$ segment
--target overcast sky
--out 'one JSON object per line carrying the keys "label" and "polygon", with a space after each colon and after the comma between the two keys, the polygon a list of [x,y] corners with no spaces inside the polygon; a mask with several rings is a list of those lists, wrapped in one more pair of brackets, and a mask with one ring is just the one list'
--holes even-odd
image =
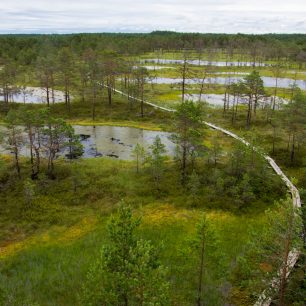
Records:
{"label": "overcast sky", "polygon": [[184,0],[70,0],[0,0],[0,33],[64,33],[87,32],[149,32],[155,30],[170,30],[186,32],[207,32],[214,33],[218,32],[231,33],[306,33],[306,0]]}

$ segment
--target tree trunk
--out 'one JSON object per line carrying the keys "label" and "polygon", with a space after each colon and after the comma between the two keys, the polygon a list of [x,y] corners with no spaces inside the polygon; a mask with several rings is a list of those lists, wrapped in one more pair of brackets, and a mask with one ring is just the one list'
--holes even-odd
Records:
{"label": "tree trunk", "polygon": [[39,148],[36,148],[35,146],[34,151],[35,149],[36,161],[36,167],[34,175],[34,178],[38,178],[37,177],[40,171],[40,157]]}
{"label": "tree trunk", "polygon": [[141,116],[143,119],[144,115],[144,80],[142,80],[141,85]]}
{"label": "tree trunk", "polygon": [[232,126],[234,124],[235,114],[235,107],[236,99],[236,95],[235,93],[233,99],[232,112],[232,116],[231,120]]}
{"label": "tree trunk", "polygon": [[182,185],[185,185],[186,181],[186,174],[187,158],[187,149],[185,143],[183,146],[182,163]]}
{"label": "tree trunk", "polygon": [[30,146],[30,155],[31,171],[31,178],[34,179],[34,172],[35,174],[34,165],[33,148],[33,141],[32,128],[31,126],[27,127],[29,128],[28,134]]}
{"label": "tree trunk", "polygon": [[14,151],[15,165],[17,173],[19,180],[21,177],[19,161],[19,153],[18,149],[16,136],[15,132],[15,128],[13,126],[13,141],[14,149],[13,149]]}
{"label": "tree trunk", "polygon": [[227,94],[227,91],[226,90],[224,94],[224,98],[223,113],[223,117],[225,115],[226,109]]}
{"label": "tree trunk", "polygon": [[275,146],[276,132],[276,126],[273,126],[272,124],[273,129],[273,133],[272,146],[272,153],[274,156],[275,152]]}
{"label": "tree trunk", "polygon": [[54,88],[53,85],[51,89],[52,99],[52,104],[56,103],[55,102],[55,96],[54,92]]}
{"label": "tree trunk", "polygon": [[291,165],[294,161],[295,155],[295,134],[293,134],[292,137],[292,143],[291,148],[290,159]]}
{"label": "tree trunk", "polygon": [[185,58],[184,62],[183,67],[182,88],[182,102],[186,101],[185,100],[185,89],[186,83],[185,85],[186,79],[186,75],[187,65],[187,61]]}
{"label": "tree trunk", "polygon": [[204,260],[205,244],[204,237],[202,237],[202,243],[201,248],[200,261],[199,278],[198,289],[197,306],[202,306],[202,288],[203,276],[204,264]]}
{"label": "tree trunk", "polygon": [[247,116],[246,128],[249,129],[251,124],[251,120],[252,108],[252,97],[249,97],[248,107]]}
{"label": "tree trunk", "polygon": [[93,84],[92,102],[92,121],[95,121],[96,113],[96,90],[95,86],[97,85]]}
{"label": "tree trunk", "polygon": [[275,110],[276,102],[276,98],[278,83],[278,78],[276,78],[275,83],[275,87],[273,101],[273,108],[272,108],[274,112]]}
{"label": "tree trunk", "polygon": [[137,174],[139,173],[139,155],[137,152],[136,160]]}
{"label": "tree trunk", "polygon": [[205,74],[202,79],[200,90],[199,97],[199,102],[201,102],[201,98],[203,94],[205,82],[206,76],[206,74]]}
{"label": "tree trunk", "polygon": [[128,306],[129,305],[128,300],[127,294],[124,294],[123,301],[124,299],[124,306]]}
{"label": "tree trunk", "polygon": [[108,101],[110,103],[108,103],[110,107],[112,104],[112,87],[111,89],[110,85],[108,85]]}
{"label": "tree trunk", "polygon": [[48,84],[46,88],[47,100],[47,105],[49,108],[50,104],[49,90],[49,88]]}
{"label": "tree trunk", "polygon": [[289,151],[289,149],[291,141],[291,134],[289,133],[288,137],[287,148],[288,153]]}
{"label": "tree trunk", "polygon": [[256,115],[258,102],[258,98],[259,97],[255,96],[254,103],[254,110],[253,108],[254,116],[254,120],[256,120]]}
{"label": "tree trunk", "polygon": [[241,96],[238,95],[237,97],[235,110],[234,121],[236,121],[238,111],[239,97]]}

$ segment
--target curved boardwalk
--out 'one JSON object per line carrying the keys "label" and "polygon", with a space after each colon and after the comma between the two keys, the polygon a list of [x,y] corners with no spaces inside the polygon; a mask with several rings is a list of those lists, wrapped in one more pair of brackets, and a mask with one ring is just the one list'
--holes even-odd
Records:
{"label": "curved boardwalk", "polygon": [[[275,172],[283,181],[286,185],[288,189],[291,194],[292,199],[292,203],[295,208],[301,208],[301,201],[299,191],[270,156],[263,154],[258,148],[254,147],[252,148],[263,156]],[[217,130],[241,142],[247,146],[252,146],[249,142],[235,134],[223,128],[213,124],[209,122],[203,121],[204,124],[215,130]],[[299,257],[300,253],[298,250],[293,249],[290,252],[288,257],[289,259],[287,263],[288,268],[287,277],[288,277],[292,269],[295,265]],[[259,297],[257,301],[254,305],[257,306],[268,306],[272,303],[272,298],[264,291]],[[157,105],[147,101],[143,101],[145,105],[149,105],[157,109],[169,112],[175,112],[175,110],[163,107]],[[136,101],[141,102],[141,100],[137,98],[130,96],[123,92],[113,88],[113,91]],[[271,282],[271,287],[276,288],[278,287],[278,280],[276,279]],[[103,86],[107,87],[106,85]]]}

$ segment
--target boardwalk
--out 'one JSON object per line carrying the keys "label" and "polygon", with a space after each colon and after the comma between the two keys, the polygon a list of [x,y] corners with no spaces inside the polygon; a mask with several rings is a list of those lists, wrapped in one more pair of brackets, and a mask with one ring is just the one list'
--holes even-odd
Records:
{"label": "boardwalk", "polygon": [[[263,156],[275,172],[282,180],[286,185],[288,189],[291,194],[292,199],[292,203],[295,208],[301,208],[301,201],[299,191],[284,173],[281,169],[271,157],[267,155],[262,153],[260,149],[256,147],[253,147],[254,150]],[[249,142],[230,131],[209,122],[203,121],[204,124],[213,129],[221,132],[241,142],[247,146],[252,146]],[[288,263],[286,263],[288,267],[287,278],[295,265],[299,257],[300,253],[297,249],[290,250]],[[254,306],[268,306],[272,303],[272,299],[265,290],[264,292],[262,292]],[[175,112],[175,110],[159,106],[153,103],[147,101],[143,101],[145,105],[149,105],[157,109],[164,111],[171,112]],[[112,90],[128,98],[136,101],[141,102],[141,100],[137,98],[130,96],[123,92],[116,89]],[[271,287],[278,287],[278,282],[276,279],[271,282]],[[106,85],[103,86],[107,87]]]}

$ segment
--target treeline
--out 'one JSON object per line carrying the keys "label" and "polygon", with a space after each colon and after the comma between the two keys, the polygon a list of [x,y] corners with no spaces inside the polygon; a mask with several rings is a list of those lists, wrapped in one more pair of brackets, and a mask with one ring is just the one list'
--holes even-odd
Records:
{"label": "treeline", "polygon": [[88,102],[91,107],[92,120],[95,120],[97,103],[106,91],[108,105],[111,106],[117,83],[121,82],[120,85],[128,94],[141,99],[141,116],[144,117],[144,107],[143,103],[144,95],[144,86],[148,76],[146,69],[140,67],[136,69],[135,62],[122,57],[116,52],[105,50],[98,51],[91,48],[87,49],[79,56],[72,52],[70,48],[64,47],[58,50],[51,46],[43,48],[35,63],[30,67],[21,66],[11,59],[7,59],[0,70],[0,92],[3,102],[1,110],[6,114],[10,108],[10,102],[14,102],[13,98],[15,94],[22,94],[25,103],[30,94],[27,85],[37,84],[43,89],[47,106],[55,103],[55,90],[60,88],[64,94],[64,101],[69,114],[71,110],[71,100],[72,94],[77,95],[82,103]]}
{"label": "treeline", "polygon": [[11,153],[15,170],[18,178],[21,179],[21,155],[28,150],[28,155],[31,171],[30,176],[32,180],[38,179],[42,171],[42,163],[47,162],[46,173],[50,179],[55,179],[54,169],[55,165],[54,161],[57,159],[59,152],[65,152],[66,157],[70,159],[80,157],[83,153],[83,148],[80,142],[79,136],[75,135],[74,130],[71,125],[60,118],[56,118],[51,115],[49,109],[45,109],[36,111],[21,108],[17,111],[13,110],[9,111],[5,119],[5,130],[1,132],[0,139],[3,147]]}
{"label": "treeline", "polygon": [[[260,122],[265,124],[272,130],[270,142],[272,155],[275,155],[280,138],[280,134],[285,133],[282,136],[286,142],[287,160],[289,160],[291,165],[298,163],[302,164],[301,156],[300,152],[302,147],[305,143],[306,109],[306,96],[297,86],[293,85],[291,89],[292,94],[290,99],[283,105],[277,105],[276,96],[269,97],[265,91],[262,80],[258,72],[254,71],[240,81],[235,82],[227,86],[225,93],[223,112],[223,116],[228,118],[235,127],[240,112],[241,115],[241,103],[246,105],[245,125],[246,129],[249,129]],[[261,117],[258,119],[257,109],[261,109]],[[243,113],[245,111],[243,107]],[[276,86],[275,93],[277,88]]]}
{"label": "treeline", "polygon": [[305,62],[306,56],[306,35],[302,34],[267,34],[263,35],[231,34],[216,34],[182,33],[158,31],[146,34],[111,33],[73,34],[59,35],[55,34],[49,35],[0,35],[0,65],[4,58],[9,58],[17,62],[22,65],[30,65],[34,63],[39,55],[46,45],[51,46],[58,50],[65,47],[71,49],[74,53],[79,55],[89,48],[97,50],[112,50],[124,55],[135,55],[153,51],[157,49],[166,51],[187,49],[198,50],[220,50],[230,53],[234,51],[244,54],[254,55],[255,52],[266,60],[271,59],[287,58],[293,61]]}
{"label": "treeline", "polygon": [[[203,114],[202,104],[196,104],[190,101],[185,101],[180,104],[173,116],[173,133],[171,138],[176,147],[174,159],[166,158],[166,147],[157,135],[151,147],[147,150],[139,144],[134,147],[133,152],[137,175],[141,177],[147,177],[151,180],[152,193],[159,197],[163,194],[167,194],[168,174],[189,194],[189,205],[193,207],[200,207],[203,193],[209,193],[211,189],[215,189],[218,196],[212,196],[211,202],[223,197],[233,199],[230,206],[238,208],[245,207],[257,198],[265,198],[268,203],[272,194],[281,195],[283,191],[277,176],[273,178],[262,157],[256,153],[253,147],[247,147],[236,142],[230,154],[230,163],[223,156],[222,143],[215,137],[209,147],[202,142],[206,137],[206,131],[202,122]],[[20,179],[26,177],[39,181],[45,174],[51,179],[56,179],[55,167],[56,161],[60,155],[69,159],[75,159],[83,155],[83,148],[80,142],[79,136],[75,135],[73,127],[61,119],[53,116],[48,108],[33,110],[23,106],[16,110],[10,110],[5,118],[5,128],[2,132],[1,142],[4,149],[10,154],[14,171],[13,175]],[[30,167],[23,168],[25,160]],[[263,181],[267,182],[262,186]]]}
{"label": "treeline", "polygon": [[255,137],[250,147],[235,141],[232,148],[228,153],[229,159],[224,157],[224,152],[222,146],[222,140],[218,139],[219,134],[213,138],[209,146],[203,145],[203,139],[207,139],[207,132],[202,122],[203,114],[203,109],[201,105],[190,101],[184,101],[178,106],[173,118],[174,132],[171,138],[176,145],[176,153],[173,160],[174,169],[168,165],[169,160],[165,157],[166,149],[158,135],[148,151],[138,143],[134,148],[133,153],[136,163],[136,171],[138,176],[149,175],[153,188],[151,192],[159,197],[167,193],[167,174],[172,173],[180,183],[188,196],[188,204],[192,207],[201,207],[201,203],[204,194],[209,194],[211,190],[215,191],[210,200],[214,203],[220,197],[230,199],[230,203],[227,207],[223,200],[223,208],[228,207],[239,209],[247,207],[257,199],[264,199],[265,204],[270,202],[271,198],[282,196],[284,189],[278,177],[273,176],[272,172],[266,167],[266,163],[263,157],[255,151],[256,141]]}

